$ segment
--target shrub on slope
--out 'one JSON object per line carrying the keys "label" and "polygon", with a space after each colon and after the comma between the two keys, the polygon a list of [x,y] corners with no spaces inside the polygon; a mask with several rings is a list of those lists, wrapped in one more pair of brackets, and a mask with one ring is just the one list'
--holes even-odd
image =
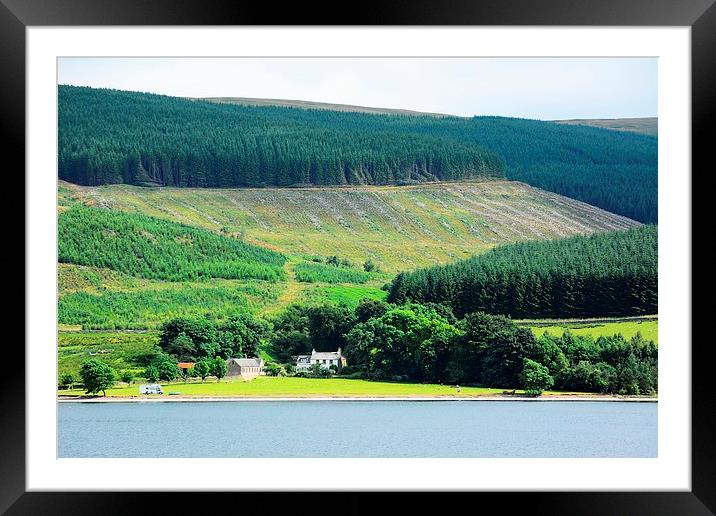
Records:
{"label": "shrub on slope", "polygon": [[317,282],[334,283],[364,283],[370,278],[370,274],[366,272],[345,267],[341,267],[321,264],[304,262],[296,265],[295,270],[297,280],[301,282],[313,283]]}

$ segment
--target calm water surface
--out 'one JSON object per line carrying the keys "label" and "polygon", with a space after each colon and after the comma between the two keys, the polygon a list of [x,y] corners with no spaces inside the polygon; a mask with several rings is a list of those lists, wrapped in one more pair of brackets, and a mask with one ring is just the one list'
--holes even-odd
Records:
{"label": "calm water surface", "polygon": [[615,402],[420,401],[254,401],[218,402],[175,402],[59,403],[59,457],[307,457],[653,457],[657,457],[657,403]]}

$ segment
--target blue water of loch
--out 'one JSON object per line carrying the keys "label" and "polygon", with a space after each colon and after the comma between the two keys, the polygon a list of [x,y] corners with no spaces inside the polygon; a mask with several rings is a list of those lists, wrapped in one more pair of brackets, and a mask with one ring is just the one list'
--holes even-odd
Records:
{"label": "blue water of loch", "polygon": [[314,401],[268,401],[59,403],[59,457],[194,457],[208,458],[229,457],[443,457],[447,458],[470,457],[657,457],[657,404],[620,402],[418,401]]}

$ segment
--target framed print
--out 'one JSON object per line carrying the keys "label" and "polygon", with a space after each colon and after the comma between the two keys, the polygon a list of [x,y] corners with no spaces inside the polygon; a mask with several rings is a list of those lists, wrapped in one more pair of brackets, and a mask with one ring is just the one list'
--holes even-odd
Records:
{"label": "framed print", "polygon": [[[713,411],[707,382],[708,348],[692,331],[693,169],[703,165],[712,132],[715,9],[710,1],[605,3],[593,7],[564,1],[479,3],[378,5],[340,21],[320,16],[221,3],[25,2],[2,0],[3,108],[8,148],[24,164],[26,201],[26,349],[7,371],[9,388],[3,394],[2,509],[10,513],[127,511],[155,491],[233,492],[258,510],[266,505],[263,491],[461,491],[495,497],[511,509],[526,505],[551,512],[712,513],[713,509]],[[206,504],[195,494],[182,496],[182,506]],[[362,504],[352,492],[339,503]]]}

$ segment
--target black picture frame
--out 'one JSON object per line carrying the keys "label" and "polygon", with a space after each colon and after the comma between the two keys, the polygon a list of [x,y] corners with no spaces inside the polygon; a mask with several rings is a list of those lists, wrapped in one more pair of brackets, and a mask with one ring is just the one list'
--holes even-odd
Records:
{"label": "black picture frame", "polygon": [[[342,6],[342,12],[319,4],[289,3],[277,8],[278,4],[215,0],[0,0],[0,125],[5,156],[12,156],[17,167],[25,167],[25,28],[31,26],[146,25],[272,25],[295,24],[320,25],[452,25],[691,26],[692,60],[692,171],[708,172],[708,150],[713,143],[716,108],[716,57],[716,7],[713,0],[531,0],[389,1]],[[467,496],[480,496],[480,504],[499,502],[502,511],[524,509],[534,513],[607,514],[713,514],[716,509],[716,470],[714,409],[711,379],[709,374],[711,341],[692,339],[692,490],[688,492],[561,492],[454,494],[449,506],[457,510]],[[10,514],[116,514],[148,509],[149,496],[185,513],[202,506],[209,511],[203,500],[193,493],[133,493],[25,492],[25,353],[18,352],[14,369],[4,371],[4,384],[13,388],[0,389],[2,408],[0,419],[0,511]],[[373,510],[377,503],[355,492],[340,495],[341,511],[355,513]],[[247,493],[239,495],[215,494],[211,505],[240,496],[243,509],[266,511],[267,496]],[[423,493],[403,496],[403,513],[410,506],[428,508]],[[291,495],[270,494],[271,504],[279,510],[292,510]],[[691,215],[696,227],[703,220]],[[694,197],[692,207],[699,205]]]}

